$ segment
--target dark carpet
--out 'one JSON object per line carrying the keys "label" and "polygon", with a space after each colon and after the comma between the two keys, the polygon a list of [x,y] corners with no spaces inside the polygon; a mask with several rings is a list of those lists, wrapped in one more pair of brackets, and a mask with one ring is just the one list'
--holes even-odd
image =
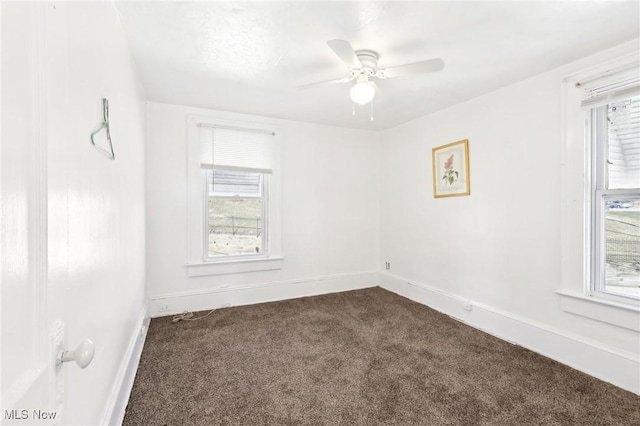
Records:
{"label": "dark carpet", "polygon": [[640,397],[522,348],[508,343],[451,319],[445,315],[380,288],[362,290],[255,305],[221,309],[198,321],[172,323],[170,317],[154,319],[151,324],[123,425],[640,425]]}

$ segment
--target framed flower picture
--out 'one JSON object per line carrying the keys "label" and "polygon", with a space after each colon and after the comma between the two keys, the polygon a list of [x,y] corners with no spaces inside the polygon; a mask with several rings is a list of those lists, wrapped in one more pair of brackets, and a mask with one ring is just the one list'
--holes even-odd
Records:
{"label": "framed flower picture", "polygon": [[432,149],[433,182],[434,194],[434,198],[470,195],[469,157],[468,140],[463,140],[440,146]]}

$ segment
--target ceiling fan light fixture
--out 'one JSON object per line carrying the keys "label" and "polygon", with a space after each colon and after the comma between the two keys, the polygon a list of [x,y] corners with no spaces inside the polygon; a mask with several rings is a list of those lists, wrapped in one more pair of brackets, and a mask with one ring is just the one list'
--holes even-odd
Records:
{"label": "ceiling fan light fixture", "polygon": [[375,88],[371,82],[367,81],[358,81],[350,90],[350,96],[352,101],[358,104],[363,105],[369,102],[374,99],[375,93]]}
{"label": "ceiling fan light fixture", "polygon": [[370,50],[355,50],[347,40],[334,39],[327,42],[329,47],[347,67],[350,73],[350,77],[303,85],[298,87],[303,89],[320,85],[332,85],[338,83],[356,82],[350,89],[350,98],[354,104],[352,112],[355,116],[355,104],[364,105],[370,102],[373,113],[373,100],[379,88],[368,79],[381,79],[394,78],[409,75],[429,73],[440,71],[444,68],[445,64],[441,58],[435,58],[382,69],[378,69],[378,53]]}

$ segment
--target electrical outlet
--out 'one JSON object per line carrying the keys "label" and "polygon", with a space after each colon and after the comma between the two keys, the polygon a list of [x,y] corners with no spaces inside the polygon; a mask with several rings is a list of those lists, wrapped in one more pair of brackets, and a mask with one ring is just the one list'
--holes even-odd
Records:
{"label": "electrical outlet", "polygon": [[386,270],[390,270],[391,266],[390,262],[385,262],[385,268]]}
{"label": "electrical outlet", "polygon": [[160,312],[164,312],[169,310],[169,306],[167,305],[161,305],[160,308]]}
{"label": "electrical outlet", "polygon": [[468,311],[472,311],[472,306],[473,306],[471,302],[471,300],[468,300],[465,305],[465,310]]}

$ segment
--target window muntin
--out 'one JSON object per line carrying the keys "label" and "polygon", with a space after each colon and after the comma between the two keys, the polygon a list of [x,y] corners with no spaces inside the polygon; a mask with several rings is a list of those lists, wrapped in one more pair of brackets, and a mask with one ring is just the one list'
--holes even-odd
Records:
{"label": "window muntin", "polygon": [[213,260],[238,256],[246,257],[251,256],[264,256],[267,251],[268,219],[268,207],[267,189],[268,175],[257,172],[203,169],[202,174],[205,190],[205,221],[204,256],[205,260]]}
{"label": "window muntin", "polygon": [[592,217],[594,223],[592,233],[592,268],[591,295],[617,301],[640,299],[640,96],[631,96],[603,106],[592,108],[590,124],[593,143],[592,150]]}

